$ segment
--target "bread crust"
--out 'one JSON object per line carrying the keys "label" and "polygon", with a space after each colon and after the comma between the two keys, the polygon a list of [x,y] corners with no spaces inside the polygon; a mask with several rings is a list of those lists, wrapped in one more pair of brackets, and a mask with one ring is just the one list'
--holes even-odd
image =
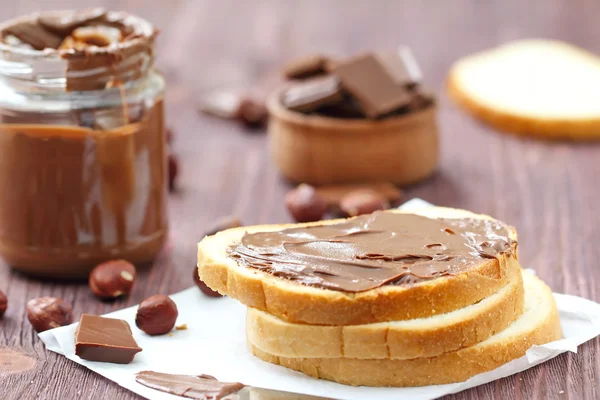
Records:
{"label": "bread crust", "polygon": [[521,276],[517,274],[509,284],[493,295],[476,304],[449,313],[427,318],[404,321],[395,321],[361,325],[343,326],[323,326],[289,323],[263,311],[248,308],[246,333],[249,341],[260,350],[273,355],[285,357],[318,358],[396,359],[410,359],[422,357],[432,357],[476,344],[503,330],[523,313],[523,288]]}
{"label": "bread crust", "polygon": [[[452,276],[443,277],[409,286],[385,286],[359,293],[349,293],[307,286],[288,280],[276,277],[256,269],[239,266],[236,261],[227,256],[227,247],[241,239],[245,232],[256,232],[327,223],[336,223],[342,220],[331,220],[314,223],[254,226],[230,229],[205,238],[198,244],[198,265],[200,278],[212,289],[236,299],[250,307],[265,311],[286,321],[316,325],[354,325],[399,320],[422,318],[449,312],[476,303],[501,289],[520,269],[516,248],[516,231],[511,228],[510,237],[515,240],[512,256],[503,255],[497,259],[482,260],[481,264],[469,271]],[[463,210],[439,207],[431,207],[409,212],[433,218],[474,218],[493,219],[488,216]],[[401,210],[388,211],[406,213]]]}
{"label": "bread crust", "polygon": [[348,385],[381,386],[403,387],[408,386],[420,386],[451,383],[464,381],[473,376],[496,368],[516,358],[523,356],[530,347],[560,339],[562,334],[558,312],[550,289],[538,279],[528,274],[525,292],[526,311],[521,317],[505,330],[480,343],[454,352],[446,353],[436,357],[405,360],[391,360],[387,359],[367,360],[344,358],[291,358],[279,357],[262,351],[249,342],[250,351],[259,358],[265,361],[299,371],[316,378],[329,380]]}
{"label": "bread crust", "polygon": [[[600,114],[596,117],[576,118],[561,118],[553,117],[549,118],[533,115],[517,114],[474,99],[463,87],[460,82],[459,73],[462,62],[472,62],[465,58],[457,62],[451,69],[446,81],[447,92],[452,100],[474,117],[499,130],[519,136],[529,136],[549,140],[558,140],[565,139],[582,141],[600,140]],[[569,51],[584,57],[594,57],[593,55],[575,47],[559,42],[553,42],[556,47],[566,47]]]}

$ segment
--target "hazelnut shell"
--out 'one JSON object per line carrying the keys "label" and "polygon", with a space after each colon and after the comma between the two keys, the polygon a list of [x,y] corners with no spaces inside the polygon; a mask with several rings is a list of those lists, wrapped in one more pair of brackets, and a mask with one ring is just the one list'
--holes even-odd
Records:
{"label": "hazelnut shell", "polygon": [[286,207],[296,222],[308,222],[317,221],[322,219],[327,210],[327,205],[325,199],[317,192],[315,188],[307,184],[300,184],[300,185],[286,194],[285,201]]}
{"label": "hazelnut shell", "polygon": [[177,305],[166,295],[154,295],[140,303],[136,316],[136,326],[149,335],[161,335],[166,334],[172,330],[175,325],[178,315]]}
{"label": "hazelnut shell", "polygon": [[8,305],[8,300],[5,294],[1,291],[0,292],[0,317],[1,319],[4,315],[7,309]]}
{"label": "hazelnut shell", "polygon": [[51,329],[70,324],[73,322],[72,307],[62,299],[51,297],[43,297],[30,300],[27,304],[26,307],[27,316],[34,329],[39,333]]}
{"label": "hazelnut shell", "polygon": [[216,291],[215,291],[210,288],[201,280],[200,279],[198,273],[198,268],[194,265],[193,271],[193,275],[194,281],[195,283],[202,292],[206,295],[210,297],[214,297],[216,298],[223,297],[221,294]]}
{"label": "hazelnut shell", "polygon": [[105,299],[114,299],[121,296],[127,295],[132,291],[136,276],[136,269],[134,265],[125,260],[113,260],[100,264],[93,269],[89,276],[89,286],[91,290],[98,298]]}
{"label": "hazelnut shell", "polygon": [[365,214],[369,214],[379,210],[384,210],[390,207],[389,201],[379,193],[372,190],[359,190],[348,193],[340,202],[340,210],[346,215],[351,217]]}

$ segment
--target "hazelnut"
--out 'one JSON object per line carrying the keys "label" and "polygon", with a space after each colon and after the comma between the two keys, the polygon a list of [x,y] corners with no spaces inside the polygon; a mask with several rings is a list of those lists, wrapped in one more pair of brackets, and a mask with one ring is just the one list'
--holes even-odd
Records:
{"label": "hazelnut", "polygon": [[161,335],[169,333],[174,327],[178,314],[177,306],[167,295],[154,295],[140,303],[136,316],[136,324],[139,329],[150,335]]}
{"label": "hazelnut", "polygon": [[389,201],[377,191],[361,189],[363,190],[352,191],[342,198],[340,205],[342,212],[349,216],[355,216],[372,213],[373,211],[388,209],[390,206]]}
{"label": "hazelnut", "polygon": [[242,98],[239,104],[237,112],[237,117],[246,127],[251,129],[264,127],[268,121],[268,111],[264,103],[255,100],[250,98]]}
{"label": "hazelnut", "polygon": [[206,285],[199,277],[198,272],[198,268],[194,265],[193,274],[194,281],[201,291],[206,295],[210,297],[222,297],[222,295],[216,291],[213,290]]}
{"label": "hazelnut", "polygon": [[179,162],[177,157],[173,153],[169,153],[168,158],[168,187],[171,192],[175,190],[175,185],[177,177],[179,173]]}
{"label": "hazelnut", "polygon": [[131,292],[136,276],[136,269],[134,265],[125,260],[115,260],[101,263],[93,269],[89,276],[89,286],[94,295],[102,299],[114,299],[120,296],[127,295]]}
{"label": "hazelnut", "polygon": [[285,198],[285,202],[289,212],[297,222],[306,222],[317,221],[322,219],[327,209],[327,205],[326,202],[322,196],[318,194],[315,188],[306,184],[300,184],[298,187],[288,192]]}
{"label": "hazelnut", "polygon": [[1,291],[0,292],[0,318],[2,318],[7,309],[8,304],[8,300],[5,294]]}
{"label": "hazelnut", "polygon": [[39,333],[51,329],[70,324],[73,322],[72,307],[62,299],[51,297],[43,297],[28,301],[26,306],[27,316],[34,329]]}

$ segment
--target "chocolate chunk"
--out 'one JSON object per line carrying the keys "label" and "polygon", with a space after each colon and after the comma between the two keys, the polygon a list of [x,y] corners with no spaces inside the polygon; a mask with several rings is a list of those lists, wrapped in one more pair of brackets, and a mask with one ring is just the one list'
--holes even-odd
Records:
{"label": "chocolate chunk", "polygon": [[282,102],[284,106],[292,110],[303,112],[309,112],[314,111],[323,106],[339,103],[343,100],[343,95],[339,79],[334,76],[329,76],[325,77],[313,78],[312,79],[298,83],[290,87],[283,93]]}
{"label": "chocolate chunk", "polygon": [[294,60],[284,67],[283,74],[286,79],[304,79],[327,73],[328,59],[321,55],[312,55]]}
{"label": "chocolate chunk", "polygon": [[136,381],[145,386],[164,392],[188,398],[202,400],[218,400],[228,398],[232,398],[227,396],[237,393],[245,387],[245,385],[238,383],[220,382],[213,377],[208,375],[193,376],[162,373],[151,371],[141,371],[136,374]]}
{"label": "chocolate chunk", "polygon": [[106,14],[105,10],[101,8],[92,9],[77,11],[60,11],[43,13],[38,19],[38,24],[50,31],[54,32],[60,35],[65,36],[69,35],[76,28],[91,22],[100,20],[104,18]]}
{"label": "chocolate chunk", "polygon": [[365,115],[360,106],[356,100],[350,96],[344,96],[341,102],[332,105],[328,105],[320,107],[317,111],[317,113],[326,116],[335,118],[352,119],[361,119],[365,117]]}
{"label": "chocolate chunk", "polygon": [[411,102],[408,107],[410,111],[416,111],[424,109],[434,104],[435,100],[434,95],[430,93],[421,91],[419,90],[414,93],[413,98]]}
{"label": "chocolate chunk", "polygon": [[136,354],[142,350],[137,344],[132,335],[131,329],[128,323],[124,320],[108,318],[86,314],[82,314],[75,336],[75,354],[84,360],[123,364],[127,364],[131,362]]}
{"label": "chocolate chunk", "polygon": [[407,87],[414,87],[420,83],[422,79],[422,74],[419,66],[412,52],[409,47],[401,46],[396,52],[388,53],[378,53],[377,56],[386,68],[390,71],[393,78],[396,83]]}
{"label": "chocolate chunk", "polygon": [[337,65],[334,69],[334,73],[340,78],[342,86],[356,98],[365,114],[371,118],[375,118],[407,106],[413,98],[405,85],[397,82],[406,82],[406,77],[402,75],[398,65],[390,61],[390,56],[381,57],[374,54],[368,54]]}
{"label": "chocolate chunk", "polygon": [[61,37],[45,29],[37,23],[29,21],[24,21],[8,27],[2,33],[14,36],[22,42],[27,44],[37,50],[43,50],[47,48],[51,48],[55,49],[59,47],[62,41]]}
{"label": "chocolate chunk", "polygon": [[419,90],[418,86],[410,90],[412,98],[409,104],[381,117],[390,117],[404,115],[409,113],[423,110],[431,106],[435,103],[435,98],[433,94],[428,92],[424,92]]}

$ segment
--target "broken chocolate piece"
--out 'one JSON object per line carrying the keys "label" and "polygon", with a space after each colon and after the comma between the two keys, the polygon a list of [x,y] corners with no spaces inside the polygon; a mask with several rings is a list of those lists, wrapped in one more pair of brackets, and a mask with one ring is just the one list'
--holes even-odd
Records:
{"label": "broken chocolate piece", "polygon": [[383,57],[373,54],[368,54],[337,65],[334,69],[334,73],[340,78],[342,86],[355,97],[366,115],[371,118],[375,118],[399,109],[408,105],[412,99],[412,95],[407,89],[405,84],[397,83],[406,81],[398,67],[390,67],[393,63],[389,60],[389,56]]}
{"label": "broken chocolate piece", "polygon": [[163,392],[188,398],[200,400],[219,400],[236,393],[243,389],[245,385],[238,383],[220,382],[213,377],[208,375],[193,376],[162,373],[151,371],[141,371],[136,374],[136,381],[143,385]]}
{"label": "broken chocolate piece", "polygon": [[75,336],[75,354],[84,360],[125,364],[130,363],[136,354],[142,350],[137,344],[132,335],[131,329],[129,325],[126,321],[118,319],[108,318],[86,314],[82,314]]}
{"label": "broken chocolate piece", "polygon": [[282,101],[284,106],[292,110],[304,112],[314,111],[323,106],[340,103],[343,99],[342,91],[339,79],[333,75],[321,78],[314,78],[297,84],[292,86],[283,93]]}
{"label": "broken chocolate piece", "polygon": [[421,91],[416,91],[411,102],[407,108],[411,111],[416,111],[424,109],[434,104],[435,100],[434,99],[434,95],[430,93]]}
{"label": "broken chocolate piece", "polygon": [[47,48],[57,49],[60,45],[62,41],[62,38],[54,33],[47,30],[42,26],[32,21],[22,21],[22,22],[9,26],[4,30],[4,34],[12,35],[24,43],[29,45],[37,50],[43,50]]}
{"label": "broken chocolate piece", "polygon": [[283,74],[286,79],[304,79],[324,74],[327,72],[328,64],[328,59],[322,55],[312,55],[294,60],[284,67]]}
{"label": "broken chocolate piece", "polygon": [[422,79],[422,74],[418,64],[412,52],[409,47],[401,46],[396,52],[384,53],[382,52],[377,54],[377,56],[381,62],[391,73],[391,75],[396,83],[403,86],[412,88],[419,84]]}
{"label": "broken chocolate piece", "polygon": [[38,19],[39,24],[48,30],[63,36],[69,35],[76,28],[85,24],[105,18],[106,12],[103,8],[95,8],[91,9],[78,11],[60,11],[43,13]]}
{"label": "broken chocolate piece", "polygon": [[328,105],[320,107],[316,112],[321,115],[335,118],[350,119],[361,119],[365,118],[365,115],[357,101],[353,98],[349,96],[343,96],[342,101],[332,105]]}

